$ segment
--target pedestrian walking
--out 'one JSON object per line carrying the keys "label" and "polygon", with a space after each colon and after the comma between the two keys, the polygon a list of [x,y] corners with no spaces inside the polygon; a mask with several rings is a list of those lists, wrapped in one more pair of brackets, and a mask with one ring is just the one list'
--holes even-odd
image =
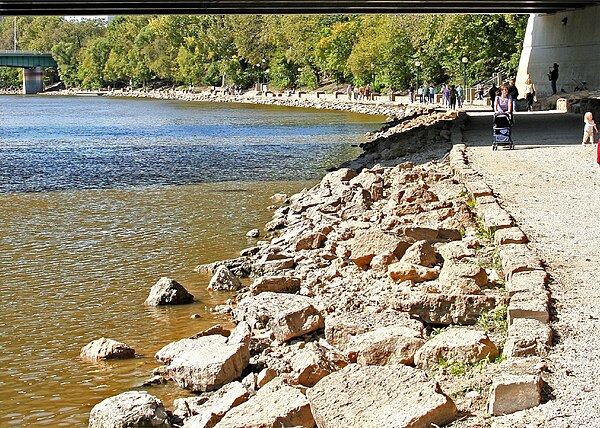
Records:
{"label": "pedestrian walking", "polygon": [[352,99],[352,93],[353,93],[352,89],[352,85],[349,84],[346,89],[346,93],[349,101],[350,100]]}
{"label": "pedestrian walking", "polygon": [[455,85],[452,85],[450,89],[449,98],[449,105],[451,109],[455,110],[458,96],[457,91]]}
{"label": "pedestrian walking", "polygon": [[588,140],[592,144],[594,144],[594,132],[598,133],[598,129],[593,118],[592,112],[586,112],[584,116],[584,131],[582,145],[587,144]]}
{"label": "pedestrian walking", "polygon": [[515,79],[510,79],[509,82],[508,90],[508,94],[512,100],[513,106],[512,111],[515,112],[517,111],[517,99],[519,95],[519,93],[518,88],[517,88],[515,83]]}
{"label": "pedestrian walking", "polygon": [[462,86],[460,83],[456,89],[457,98],[458,108],[462,108],[463,106],[464,91]]}
{"label": "pedestrian walking", "polygon": [[536,93],[535,86],[532,81],[530,77],[528,77],[525,83],[525,95],[527,106],[527,111],[532,111],[533,109],[533,104],[536,99]]}
{"label": "pedestrian walking", "polygon": [[552,91],[553,95],[557,93],[556,81],[557,82],[559,75],[559,66],[557,63],[553,63],[553,68],[549,70],[548,77],[551,83]]}
{"label": "pedestrian walking", "polygon": [[498,88],[497,88],[495,83],[493,83],[488,93],[490,98],[492,110],[495,111],[495,101],[497,94]]}
{"label": "pedestrian walking", "polygon": [[414,83],[410,83],[409,90],[409,101],[411,104],[415,102],[415,88],[413,84]]}

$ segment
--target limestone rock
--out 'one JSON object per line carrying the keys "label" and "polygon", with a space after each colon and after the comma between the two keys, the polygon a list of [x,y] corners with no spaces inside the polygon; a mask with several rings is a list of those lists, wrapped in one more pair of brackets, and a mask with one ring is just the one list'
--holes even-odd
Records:
{"label": "limestone rock", "polygon": [[260,232],[259,229],[250,229],[246,234],[247,237],[253,238],[257,238],[260,236]]}
{"label": "limestone rock", "polygon": [[84,359],[97,360],[120,359],[135,358],[135,349],[130,347],[123,343],[110,339],[102,337],[89,343],[80,350],[80,357]]}
{"label": "limestone rock", "polygon": [[438,250],[441,255],[446,262],[451,261],[457,261],[463,259],[467,257],[475,257],[475,251],[468,247],[467,243],[460,241],[453,241],[439,246]]}
{"label": "limestone rock", "polygon": [[216,270],[214,275],[210,281],[207,288],[210,290],[216,290],[233,291],[238,290],[243,287],[240,281],[226,266],[219,266]]}
{"label": "limestone rock", "polygon": [[216,424],[214,428],[261,428],[294,427],[313,428],[315,424],[307,398],[297,389],[285,384],[281,378],[276,378],[260,389],[252,398],[231,410]]}
{"label": "limestone rock", "polygon": [[308,250],[317,249],[322,247],[326,239],[326,234],[319,232],[310,232],[304,234],[300,236],[296,242],[295,247],[295,251]]}
{"label": "limestone rock", "polygon": [[498,229],[494,234],[494,242],[497,246],[507,244],[523,244],[528,242],[528,239],[521,229],[517,227],[510,227],[512,228]]}
{"label": "limestone rock", "polygon": [[193,349],[185,351],[174,356],[167,367],[167,373],[180,387],[197,392],[209,391],[218,389],[227,383],[239,378],[243,370],[248,364],[250,356],[248,343],[228,343],[229,338],[218,335],[201,337],[197,339]]}
{"label": "limestone rock", "polygon": [[391,302],[391,307],[402,312],[407,312],[413,316],[417,317],[422,321],[429,324],[445,324],[443,325],[455,324],[468,325],[476,323],[478,318],[483,311],[488,311],[497,306],[497,301],[495,297],[483,295],[453,295],[433,293],[420,293],[414,292],[407,296],[398,298]]}
{"label": "limestone rock", "polygon": [[174,414],[186,420],[185,421],[184,427],[197,428],[212,428],[230,410],[248,400],[249,392],[241,383],[236,381],[227,384],[208,397],[204,396],[183,398],[174,400]]}
{"label": "limestone rock", "polygon": [[494,378],[488,400],[488,410],[491,415],[500,415],[507,414],[537,406],[541,403],[541,377],[538,375],[523,375],[505,374]]}
{"label": "limestone rock", "polygon": [[325,336],[328,343],[343,351],[353,336],[362,334],[378,328],[390,326],[401,326],[406,327],[412,330],[416,336],[422,336],[423,325],[420,321],[413,319],[406,313],[391,311],[383,311],[385,312],[373,313],[362,312],[360,313],[343,313],[327,316],[325,320]]}
{"label": "limestone rock", "polygon": [[421,335],[413,329],[400,325],[392,325],[394,326],[383,327],[361,334],[351,337],[346,349],[346,354],[351,362],[356,362],[362,365],[396,365],[400,364],[413,365],[415,352],[427,341]]}
{"label": "limestone rock", "polygon": [[503,352],[508,357],[543,356],[547,355],[552,339],[552,331],[549,326],[535,319],[517,318],[513,322],[508,328],[507,337]]}
{"label": "limestone rock", "polygon": [[475,363],[485,358],[489,358],[492,361],[499,356],[499,351],[495,344],[490,340],[486,333],[482,331],[455,327],[450,327],[437,334],[418,350],[415,356],[415,365],[420,368],[425,369],[429,369],[442,360],[449,362]]}
{"label": "limestone rock", "polygon": [[449,261],[445,262],[440,272],[438,280],[442,286],[444,291],[449,294],[481,294],[481,286],[487,284],[488,278],[485,269],[474,263],[462,260],[457,262]]}
{"label": "limestone rock", "polygon": [[89,424],[89,428],[153,427],[154,428],[171,428],[172,426],[164,407],[160,400],[144,391],[128,391],[113,397],[109,397],[93,407],[90,413]]}
{"label": "limestone rock", "polygon": [[543,293],[546,291],[546,287],[548,280],[548,273],[544,270],[534,270],[530,271],[526,271],[514,273],[506,283],[506,288],[511,296],[516,293],[523,292]]}
{"label": "limestone rock", "polygon": [[301,278],[280,275],[278,276],[265,276],[257,278],[250,286],[251,293],[255,295],[265,292],[290,293],[296,293],[300,290],[301,284]]}
{"label": "limestone rock", "polygon": [[143,304],[152,306],[165,305],[171,305],[192,303],[194,298],[183,286],[176,281],[166,277],[162,277],[151,289],[148,297]]}
{"label": "limestone rock", "polygon": [[398,238],[384,233],[378,229],[372,228],[365,230],[357,230],[351,244],[351,254],[350,259],[357,265],[362,268],[366,268],[376,254],[394,254],[399,260],[410,245],[408,240]]}
{"label": "limestone rock", "polygon": [[541,322],[547,324],[549,321],[549,293],[546,291],[539,292],[531,291],[524,291],[520,292],[516,292],[512,295],[507,310],[508,322],[510,326],[516,318],[523,318],[536,319]]}
{"label": "limestone rock", "polygon": [[237,322],[246,321],[254,328],[268,327],[273,332],[276,339],[281,342],[297,337],[324,327],[324,320],[321,314],[313,305],[312,299],[304,296],[264,292],[256,296],[247,297],[240,301],[234,312],[234,318]]}
{"label": "limestone rock", "polygon": [[409,247],[406,251],[401,260],[401,261],[423,266],[430,267],[435,265],[437,261],[435,251],[429,242],[425,240],[421,240],[416,242]]}
{"label": "limestone rock", "polygon": [[508,244],[499,246],[499,253],[506,280],[510,280],[513,274],[524,271],[543,270],[542,264],[540,260],[526,244]]}
{"label": "limestone rock", "polygon": [[429,380],[424,372],[407,366],[386,366],[380,367],[352,364],[328,376],[308,391],[308,397],[316,423],[321,428],[354,427],[384,427],[389,428],[412,427],[427,427],[433,424],[443,426],[455,420],[458,411],[452,400],[442,392],[438,384],[434,381]]}
{"label": "limestone rock", "polygon": [[440,270],[437,268],[431,268],[403,261],[400,262],[394,263],[388,266],[388,273],[391,278],[396,281],[410,281],[417,283],[436,279],[440,274]]}
{"label": "limestone rock", "polygon": [[291,376],[298,384],[310,387],[314,386],[321,379],[337,369],[333,363],[329,361],[324,350],[314,343],[308,343],[305,347],[297,351],[291,358],[292,371]]}

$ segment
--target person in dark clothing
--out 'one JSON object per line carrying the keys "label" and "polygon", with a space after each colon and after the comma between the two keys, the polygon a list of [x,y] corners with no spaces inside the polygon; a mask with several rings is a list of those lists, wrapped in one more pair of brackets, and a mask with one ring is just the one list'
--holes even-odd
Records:
{"label": "person in dark clothing", "polygon": [[508,88],[509,92],[508,95],[511,97],[513,105],[513,112],[517,112],[517,99],[519,95],[519,93],[518,89],[515,84],[515,79],[510,79]]}
{"label": "person in dark clothing", "polygon": [[492,109],[493,111],[494,109],[495,100],[498,89],[495,84],[494,82],[488,93],[490,98]]}
{"label": "person in dark clothing", "polygon": [[555,94],[557,93],[556,81],[558,80],[559,74],[559,69],[558,71],[559,66],[557,63],[553,63],[553,68],[549,70],[548,77],[551,82],[552,89],[552,93]]}

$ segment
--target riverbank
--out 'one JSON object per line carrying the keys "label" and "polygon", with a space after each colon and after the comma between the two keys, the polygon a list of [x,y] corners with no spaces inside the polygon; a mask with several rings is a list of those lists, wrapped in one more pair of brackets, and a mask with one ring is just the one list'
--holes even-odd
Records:
{"label": "riverbank", "polygon": [[[201,395],[175,401],[169,423],[216,427],[268,426],[275,422],[297,426],[355,426],[359,414],[363,424],[395,425],[380,409],[393,408],[392,417],[441,425],[460,419],[464,426],[484,426],[489,414],[507,413],[537,404],[541,401],[540,360],[528,360],[523,367],[513,357],[546,353],[548,337],[531,335],[530,321],[516,302],[507,302],[503,285],[507,278],[524,292],[529,285],[512,278],[517,271],[529,271],[514,254],[527,252],[524,235],[497,205],[489,189],[475,177],[465,162],[464,147],[455,143],[455,152],[445,159],[453,143],[462,141],[461,120],[455,112],[431,112],[413,117],[403,117],[371,137],[362,156],[328,175],[317,186],[290,197],[278,195],[279,208],[254,247],[244,250],[240,258],[200,266],[197,270],[216,273],[210,285],[216,289],[232,275],[255,277],[250,287],[239,290],[235,302],[215,309],[231,314],[237,326],[232,333],[216,329],[167,345],[156,357],[166,365],[158,370],[159,382],[174,382]],[[435,159],[420,165],[405,161],[407,157],[416,156],[423,147],[434,147]],[[106,403],[92,411],[94,422],[115,411]],[[525,403],[502,389],[526,385]],[[193,350],[197,347],[215,349],[208,369],[206,357]],[[215,357],[219,381],[206,381],[206,375],[215,370]],[[506,332],[507,313],[512,314],[514,326]],[[504,363],[495,361],[504,346]],[[164,413],[164,406],[153,401],[155,410]],[[513,375],[513,380],[499,379],[500,373]],[[404,379],[398,386],[389,380],[397,377]],[[224,341],[223,334],[236,338]],[[235,367],[226,362],[233,358]]]}

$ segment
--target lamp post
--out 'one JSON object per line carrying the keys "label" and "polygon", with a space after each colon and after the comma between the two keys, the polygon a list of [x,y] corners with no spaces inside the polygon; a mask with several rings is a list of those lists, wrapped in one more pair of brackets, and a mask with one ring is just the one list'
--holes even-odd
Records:
{"label": "lamp post", "polygon": [[[418,94],[415,96],[418,96],[419,90],[419,73],[421,64],[419,60],[416,60],[414,64],[416,69],[416,83],[415,94]],[[422,102],[422,100],[423,99],[419,98],[419,102]]]}
{"label": "lamp post", "polygon": [[416,60],[414,64],[415,64],[416,70],[416,88],[418,91],[419,85],[419,73],[421,64],[420,61]]}
{"label": "lamp post", "polygon": [[464,98],[466,102],[468,99],[467,80],[467,64],[469,60],[468,57],[464,56],[461,61],[463,65],[463,72],[464,92]]}
{"label": "lamp post", "polygon": [[257,65],[256,63],[257,73],[257,85],[256,89],[258,93],[260,90],[260,63],[258,63]]}

